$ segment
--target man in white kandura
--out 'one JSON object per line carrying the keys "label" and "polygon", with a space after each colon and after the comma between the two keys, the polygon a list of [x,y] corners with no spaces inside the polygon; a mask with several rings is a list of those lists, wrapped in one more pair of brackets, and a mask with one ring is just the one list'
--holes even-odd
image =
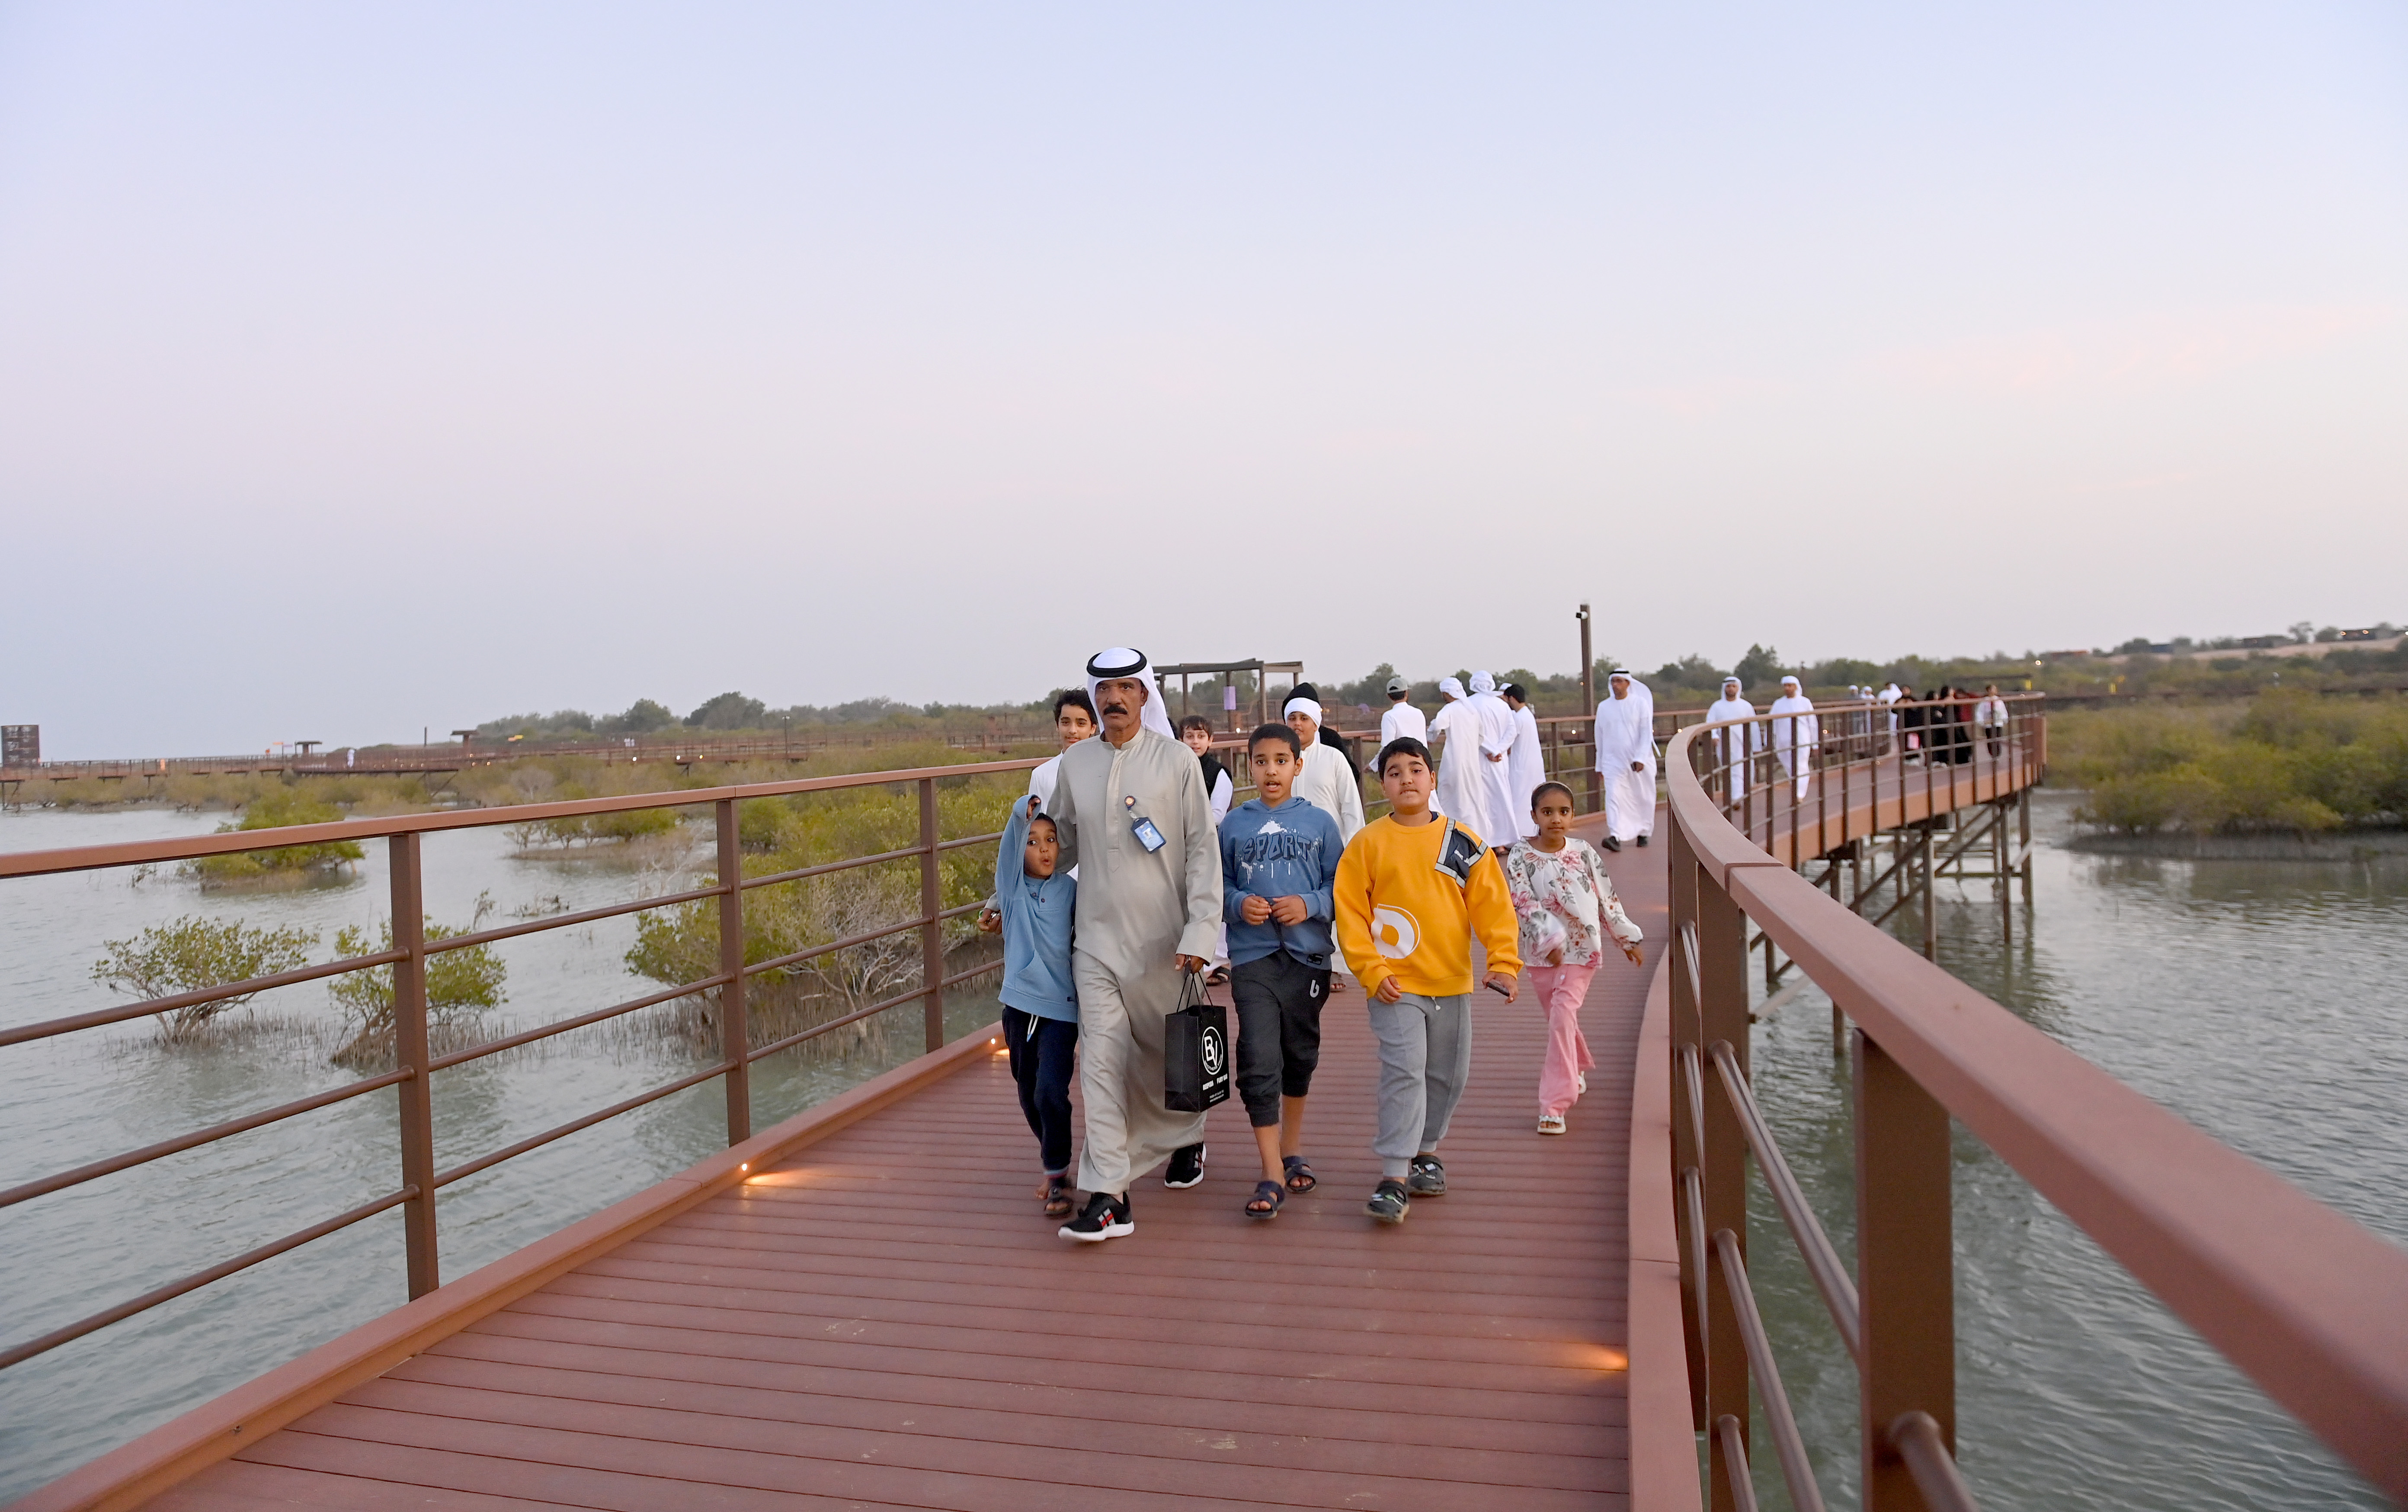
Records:
{"label": "man in white kandura", "polygon": [[1351,761],[1338,752],[1337,748],[1318,739],[1323,707],[1312,698],[1291,698],[1283,708],[1284,721],[1301,742],[1300,768],[1290,792],[1327,813],[1337,823],[1341,843],[1350,842],[1365,823],[1360,783]]}
{"label": "man in white kandura", "polygon": [[[1428,722],[1426,716],[1410,702],[1411,683],[1402,676],[1391,676],[1384,687],[1391,705],[1382,717],[1378,749],[1384,749],[1389,742],[1399,738],[1410,738],[1428,744]],[[1378,774],[1378,755],[1376,749],[1367,755],[1364,765],[1366,770]]]}
{"label": "man in white kandura", "polygon": [[[1714,763],[1727,768],[1726,797],[1733,804],[1743,798],[1748,785],[1749,757],[1764,746],[1762,726],[1751,723],[1711,733]],[[1710,725],[1733,720],[1754,720],[1756,712],[1752,703],[1744,698],[1740,678],[1733,676],[1724,679],[1720,696],[1707,710],[1707,721]]]}
{"label": "man in white kandura", "polygon": [[1090,692],[1101,720],[1101,738],[1081,742],[1065,751],[1049,813],[1060,836],[1059,870],[1080,865],[1072,971],[1079,1004],[1084,1135],[1079,1184],[1090,1193],[1085,1209],[1059,1232],[1068,1239],[1097,1243],[1134,1232],[1130,1190],[1134,1177],[1168,1158],[1165,1185],[1190,1188],[1202,1180],[1204,1115],[1173,1112],[1164,1105],[1166,1019],[1179,1005],[1183,974],[1205,971],[1222,929],[1221,861],[1198,759],[1161,724],[1142,653],[1115,647],[1098,654],[1086,664]]}
{"label": "man in white kandura", "polygon": [[1529,840],[1540,832],[1532,810],[1532,794],[1546,778],[1543,749],[1534,713],[1529,706],[1527,692],[1520,684],[1507,684],[1499,691],[1514,717],[1516,735],[1508,760],[1509,783],[1519,840]]}
{"label": "man in white kandura", "polygon": [[1771,704],[1769,739],[1785,774],[1793,781],[1794,800],[1802,801],[1810,787],[1814,756],[1819,743],[1819,723],[1812,700],[1804,696],[1798,677],[1785,675],[1782,680],[1782,696]]}
{"label": "man in white kandura", "polygon": [[1656,773],[1652,692],[1626,669],[1616,668],[1610,673],[1608,697],[1599,702],[1595,717],[1596,770],[1602,775],[1608,825],[1603,845],[1617,852],[1627,840],[1645,847],[1652,827],[1656,799]]}
{"label": "man in white kandura", "polygon": [[1483,840],[1495,846],[1508,846],[1519,838],[1521,818],[1513,800],[1511,758],[1519,732],[1512,709],[1498,694],[1495,677],[1486,670],[1473,671],[1469,702],[1480,715],[1482,770],[1488,775],[1483,799],[1486,813],[1485,821],[1470,821]]}
{"label": "man in white kandura", "polygon": [[1479,801],[1479,720],[1477,711],[1469,703],[1461,680],[1448,675],[1438,683],[1442,703],[1437,714],[1428,721],[1426,742],[1440,763],[1431,810],[1443,817],[1453,817],[1476,830],[1484,813]]}

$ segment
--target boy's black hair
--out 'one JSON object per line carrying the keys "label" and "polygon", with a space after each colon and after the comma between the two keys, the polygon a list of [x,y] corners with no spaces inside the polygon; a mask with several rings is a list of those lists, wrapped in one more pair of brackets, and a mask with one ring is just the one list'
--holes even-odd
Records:
{"label": "boy's black hair", "polygon": [[1092,723],[1097,718],[1092,700],[1082,688],[1070,688],[1056,695],[1053,706],[1053,715],[1057,722],[1065,707],[1076,707],[1085,712]]}
{"label": "boy's black hair", "polygon": [[1265,723],[1255,727],[1248,739],[1247,749],[1250,756],[1256,744],[1268,740],[1283,741],[1289,748],[1293,757],[1300,761],[1302,749],[1301,741],[1294,729],[1283,723]]}
{"label": "boy's black hair", "polygon": [[1510,696],[1526,704],[1530,701],[1526,690],[1517,683],[1508,683],[1499,689],[1500,693]]}
{"label": "boy's black hair", "polygon": [[1391,741],[1380,751],[1375,767],[1376,772],[1384,777],[1386,767],[1393,757],[1399,755],[1411,755],[1417,757],[1428,768],[1435,770],[1435,763],[1425,742],[1412,737],[1399,737]]}
{"label": "boy's black hair", "polygon": [[1036,823],[1043,823],[1055,829],[1058,837],[1059,831],[1058,822],[1049,814],[1039,812],[1029,818],[1028,825],[1031,830]]}
{"label": "boy's black hair", "polygon": [[1560,793],[1577,809],[1577,800],[1569,786],[1559,782],[1546,781],[1534,787],[1531,797],[1531,811],[1535,814],[1541,798],[1551,791]]}
{"label": "boy's black hair", "polygon": [[1191,729],[1198,729],[1210,734],[1213,733],[1213,726],[1210,719],[1200,714],[1191,713],[1182,717],[1177,727],[1182,733]]}

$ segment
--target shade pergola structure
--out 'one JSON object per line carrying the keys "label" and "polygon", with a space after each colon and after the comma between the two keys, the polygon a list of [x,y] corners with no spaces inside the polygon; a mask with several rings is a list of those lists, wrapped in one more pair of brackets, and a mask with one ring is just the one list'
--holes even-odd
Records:
{"label": "shade pergola structure", "polygon": [[[1249,671],[1256,674],[1255,724],[1268,722],[1268,687],[1270,678],[1283,676],[1291,689],[1301,681],[1302,661],[1266,661],[1259,658],[1215,664],[1176,664],[1155,668],[1157,689],[1168,704],[1168,682],[1175,676],[1181,683],[1180,718],[1192,712],[1190,687],[1193,677]],[[1235,709],[1228,709],[1228,729],[1236,730]]]}

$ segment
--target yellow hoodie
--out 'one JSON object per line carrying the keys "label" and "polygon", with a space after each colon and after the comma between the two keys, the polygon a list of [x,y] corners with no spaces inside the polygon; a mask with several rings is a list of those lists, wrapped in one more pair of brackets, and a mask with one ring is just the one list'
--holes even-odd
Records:
{"label": "yellow hoodie", "polygon": [[1369,993],[1392,974],[1405,992],[1439,998],[1469,993],[1475,985],[1470,964],[1469,938],[1476,930],[1486,952],[1489,971],[1519,975],[1518,921],[1500,865],[1474,833],[1435,815],[1425,825],[1407,827],[1383,816],[1358,832],[1341,856],[1333,887],[1338,941],[1351,967]]}

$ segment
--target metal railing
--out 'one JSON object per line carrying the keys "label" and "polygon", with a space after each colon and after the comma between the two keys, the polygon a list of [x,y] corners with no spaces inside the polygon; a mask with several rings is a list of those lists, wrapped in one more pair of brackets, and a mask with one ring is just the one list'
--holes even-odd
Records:
{"label": "metal railing", "polygon": [[[383,840],[388,845],[393,946],[387,950],[0,1030],[1,1048],[383,966],[393,969],[394,1070],[0,1189],[1,1209],[393,1087],[399,1097],[398,1187],[371,1201],[0,1351],[0,1368],[13,1365],[385,1211],[402,1209],[408,1297],[416,1299],[440,1285],[435,1196],[442,1188],[601,1122],[715,1078],[724,1081],[728,1145],[752,1136],[751,1068],[762,1059],[873,1015],[921,1001],[926,1049],[942,1047],[944,990],[1002,969],[1000,958],[946,975],[943,923],[977,911],[977,902],[943,908],[939,857],[954,850],[996,842],[1000,832],[945,839],[939,834],[939,782],[1030,770],[1035,760],[1012,760],[222,833],[190,839],[0,855],[0,880],[119,867],[152,865],[338,841]],[[602,814],[708,806],[713,810],[716,848],[712,886],[432,939],[423,926],[422,837],[431,832],[510,826]],[[430,1053],[426,972],[430,958],[518,937],[717,899],[718,969],[710,975],[446,1054]],[[685,997],[716,992],[721,1056],[712,1065],[445,1170],[436,1169],[432,1073]],[[743,875],[738,805],[754,799],[902,785],[917,789],[919,835],[910,846],[758,876]],[[750,964],[745,961],[744,895],[755,890],[848,871],[917,859],[919,871],[918,914],[895,923]],[[764,1044],[751,1044],[746,986],[752,979],[912,929],[922,936],[918,986]]]}
{"label": "metal railing", "polygon": [[[1957,812],[1985,808],[2001,891],[2007,876],[2005,807],[2040,778],[2047,751],[2041,698],[2020,696],[1996,733],[1967,718],[1977,700],[1826,708],[1811,739],[1768,716],[1680,731],[1666,761],[1671,833],[1671,1063],[1640,1073],[1671,1077],[1673,1191],[1694,1428],[1706,1436],[1713,1512],[1754,1507],[1748,1462],[1753,1392],[1796,1506],[1824,1506],[1747,1279],[1747,1167],[1752,1159],[1859,1375],[1859,1451],[1866,1512],[1968,1512],[1976,1505],[1956,1468],[1951,1119],[1978,1137],[2179,1316],[2377,1486],[2408,1501],[2408,1255],[2184,1121],[1961,983],[1870,921],[1842,898],[1842,873],[1884,830],[1914,830],[1914,859],[1900,852],[1890,871],[1905,902],[1909,865],[1919,867],[1928,916],[1935,827]],[[1750,1081],[1749,929],[1829,995],[1852,1060],[1857,1260],[1852,1274],[1822,1227],[1772,1136]]]}

